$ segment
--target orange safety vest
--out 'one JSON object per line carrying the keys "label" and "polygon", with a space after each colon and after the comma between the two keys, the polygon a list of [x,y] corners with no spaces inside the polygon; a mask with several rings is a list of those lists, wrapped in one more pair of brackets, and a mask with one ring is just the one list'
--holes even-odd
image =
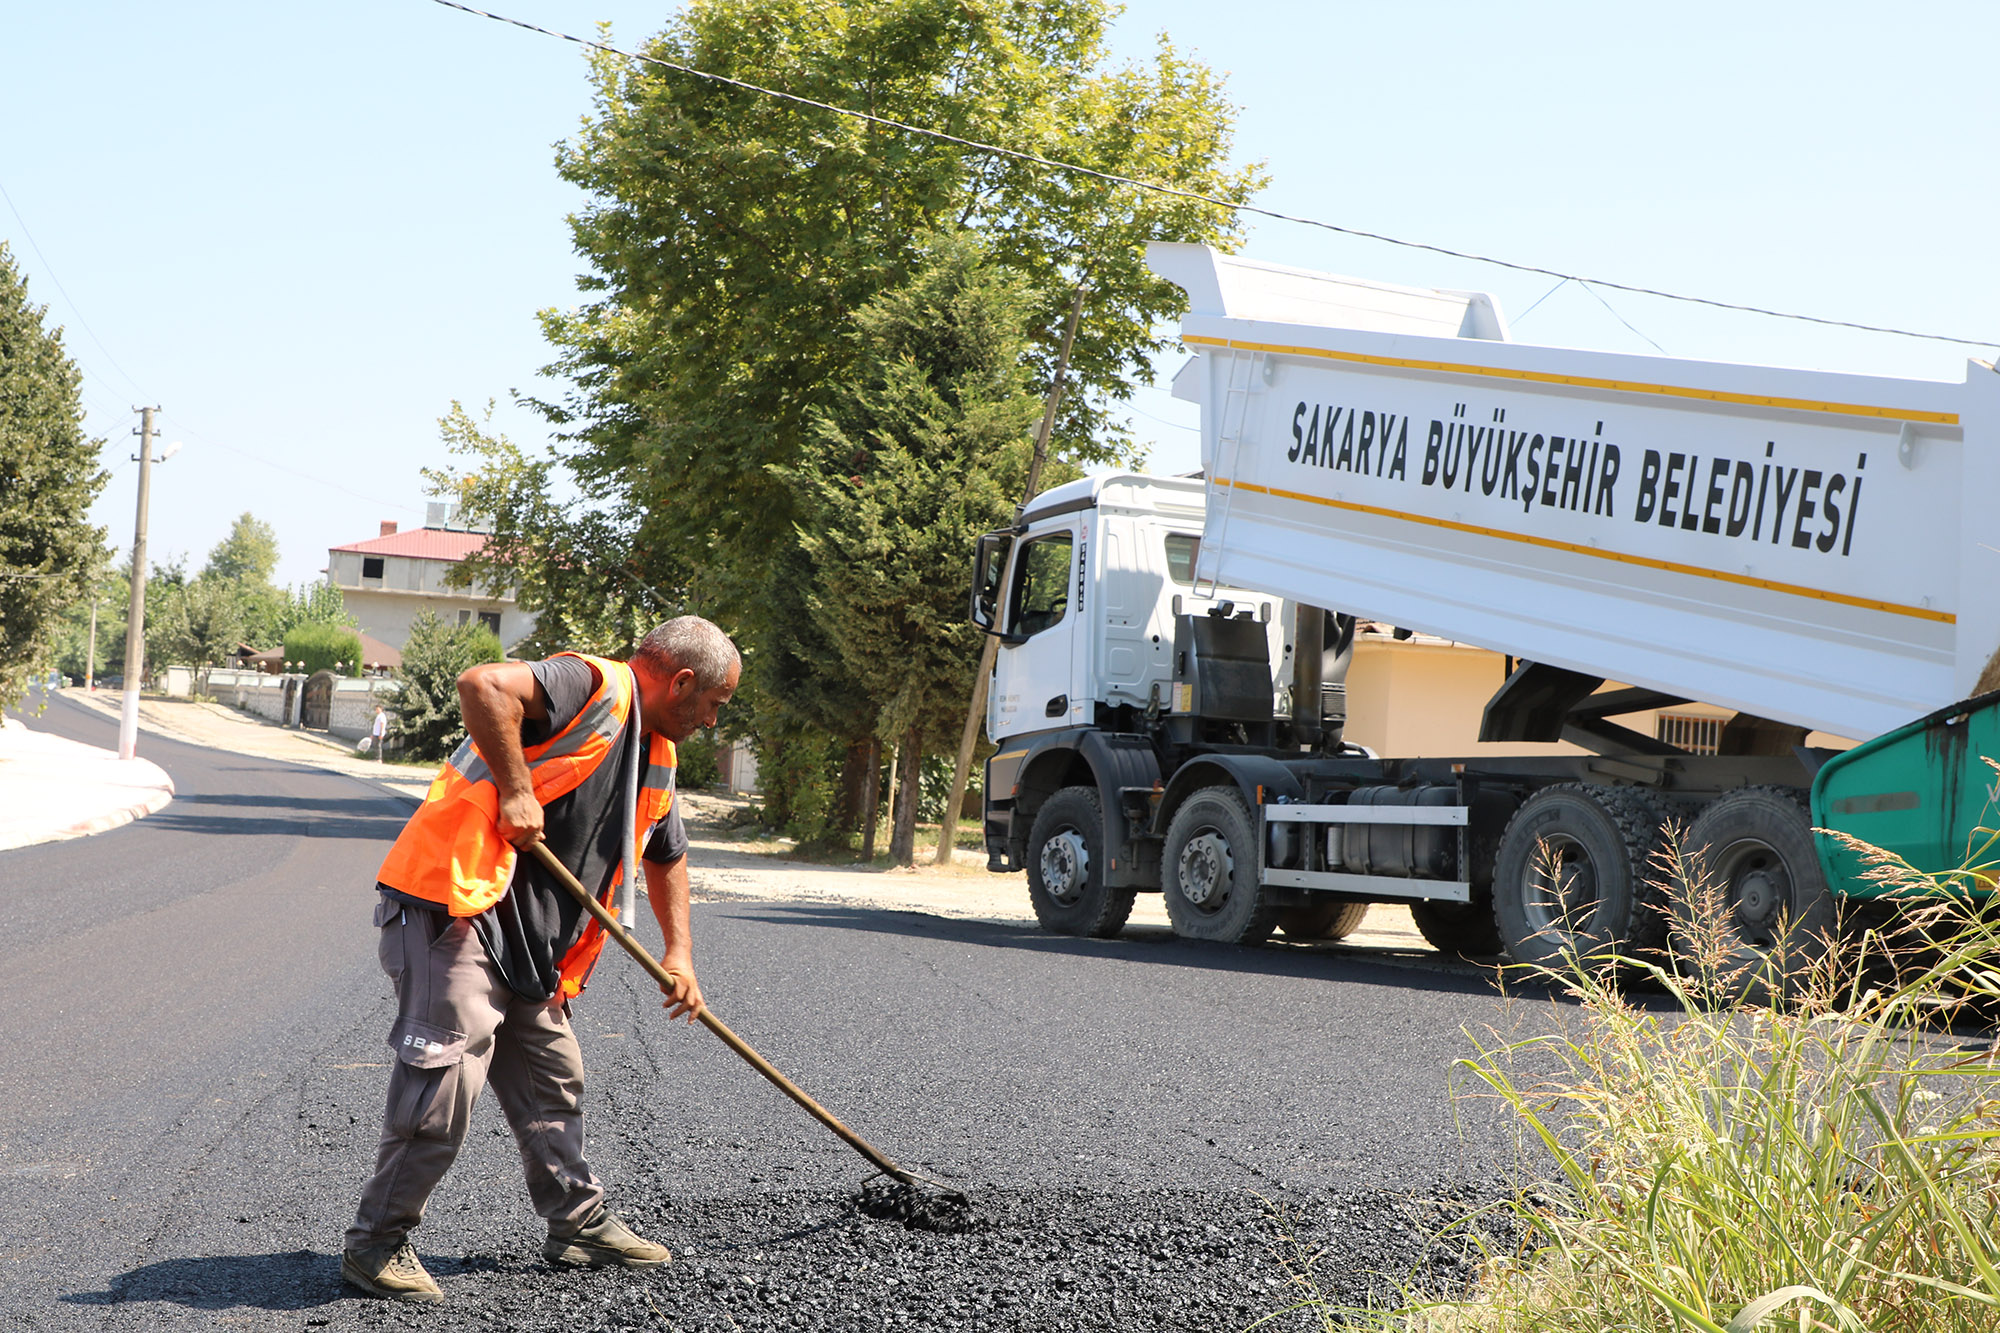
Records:
{"label": "orange safety vest", "polygon": [[[490,769],[469,736],[435,775],[425,799],[396,840],[376,877],[385,886],[444,906],[452,916],[475,916],[497,903],[508,891],[519,852],[497,830],[498,790]],[[615,751],[617,739],[636,711],[633,675],[625,663],[571,652],[597,668],[601,682],[577,716],[555,736],[524,751],[536,800],[545,806],[580,786]],[[671,809],[676,753],[672,740],[653,734],[639,774],[631,856],[620,861],[600,899],[616,913],[615,893],[627,863],[636,865],[650,829]],[[601,927],[592,918],[560,963],[561,993],[567,997],[579,994],[606,940]]]}

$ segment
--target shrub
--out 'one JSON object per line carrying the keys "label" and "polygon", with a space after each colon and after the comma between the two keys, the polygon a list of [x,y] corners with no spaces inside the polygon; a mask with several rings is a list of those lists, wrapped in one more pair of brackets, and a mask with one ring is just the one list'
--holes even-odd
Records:
{"label": "shrub", "polygon": [[768,821],[807,848],[845,845],[846,833],[840,828],[839,781],[847,747],[836,738],[805,728],[787,732],[774,728],[757,736],[759,784],[764,794]]}
{"label": "shrub", "polygon": [[337,669],[349,676],[360,675],[362,651],[359,637],[353,630],[320,622],[309,622],[296,625],[286,631],[283,642],[283,654],[286,662],[303,662],[301,669],[309,673]]}
{"label": "shrub", "polygon": [[690,790],[698,790],[715,785],[720,779],[719,753],[720,745],[713,730],[702,730],[676,747],[678,764],[677,785]]}
{"label": "shrub", "polygon": [[456,682],[459,675],[476,664],[503,660],[504,653],[496,636],[482,626],[448,627],[427,610],[414,620],[397,675],[402,684],[390,733],[409,757],[422,760],[447,759],[466,736]]}
{"label": "shrub", "polygon": [[[1986,907],[1936,895],[1939,885],[1869,848],[1880,877],[1909,895],[1890,932],[1850,932],[1839,959],[1819,961],[1784,1005],[1717,1004],[1714,976],[1729,947],[1726,923],[1712,922],[1688,969],[1630,960],[1626,967],[1648,973],[1673,1001],[1665,1013],[1629,1003],[1603,968],[1575,965],[1534,971],[1579,1003],[1566,1030],[1521,1041],[1489,1040],[1460,1065],[1494,1095],[1554,1163],[1560,1179],[1548,1194],[1526,1188],[1505,1209],[1527,1240],[1516,1249],[1487,1252],[1478,1288],[1467,1300],[1413,1299],[1398,1313],[1335,1310],[1311,1299],[1324,1322],[1414,1333],[1497,1333],[1502,1330],[1746,1333],[1759,1328],[1887,1333],[1981,1333],[2000,1327],[2000,1101],[1994,1097],[2000,1066],[1987,1042],[1961,1040],[1953,1022],[2000,1000],[2000,924]],[[1671,853],[1666,879],[1685,904],[1716,895]]]}
{"label": "shrub", "polygon": [[[955,766],[955,756],[931,755],[924,758],[920,769],[918,819],[925,823],[941,823],[949,798],[951,781]],[[981,765],[975,763],[969,774],[965,798],[961,807],[961,818],[980,819],[983,807],[981,788]]]}

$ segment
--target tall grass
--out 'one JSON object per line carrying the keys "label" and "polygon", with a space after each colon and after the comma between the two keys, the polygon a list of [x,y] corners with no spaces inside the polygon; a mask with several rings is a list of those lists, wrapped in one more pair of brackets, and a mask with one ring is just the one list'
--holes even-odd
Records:
{"label": "tall grass", "polygon": [[1632,999],[1604,969],[1576,963],[1538,971],[1571,998],[1561,1032],[1515,1040],[1491,1033],[1461,1065],[1474,1089],[1497,1098],[1553,1168],[1547,1194],[1525,1191],[1504,1208],[1524,1242],[1506,1249],[1487,1242],[1473,1291],[1453,1300],[1410,1290],[1396,1313],[1343,1310],[1312,1301],[1326,1327],[1357,1326],[1408,1333],[1599,1332],[1749,1333],[1756,1329],[1953,1333],[2000,1329],[2000,1063],[1970,1019],[2000,1011],[2000,928],[1993,913],[1874,849],[1858,845],[1876,878],[1905,899],[1892,927],[1846,932],[1835,951],[1807,949],[1803,976],[1780,1007],[1724,1002],[1716,997],[1759,992],[1727,974],[1737,957],[1702,871],[1673,853],[1662,870],[1696,923],[1677,963],[1625,962],[1664,989],[1667,1004]]}

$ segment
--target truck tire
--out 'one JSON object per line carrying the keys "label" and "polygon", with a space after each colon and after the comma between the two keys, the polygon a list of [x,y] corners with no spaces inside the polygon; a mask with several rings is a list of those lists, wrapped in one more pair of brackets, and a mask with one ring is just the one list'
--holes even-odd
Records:
{"label": "truck tire", "polygon": [[1073,785],[1056,791],[1040,808],[1031,827],[1026,866],[1030,899],[1040,926],[1053,933],[1101,938],[1116,937],[1128,919],[1136,896],[1136,888],[1107,888],[1103,880],[1108,858],[1104,848],[1102,803],[1095,788]]}
{"label": "truck tire", "polygon": [[1673,897],[1673,947],[1679,967],[1704,991],[1722,1000],[1762,1003],[1797,993],[1808,977],[1827,963],[1837,938],[1838,914],[1817,855],[1805,793],[1792,788],[1746,787],[1715,799],[1698,814],[1684,839],[1683,860],[1688,885]]}
{"label": "truck tire", "polygon": [[1345,938],[1359,928],[1370,906],[1367,902],[1314,901],[1281,909],[1277,915],[1277,926],[1288,938],[1301,941],[1338,940]]}
{"label": "truck tire", "polygon": [[1258,845],[1255,821],[1242,794],[1233,786],[1213,786],[1196,791],[1178,809],[1170,822],[1163,852],[1162,885],[1166,908],[1175,933],[1184,938],[1250,945],[1262,944],[1275,928],[1278,913],[1258,879]]}
{"label": "truck tire", "polygon": [[1573,960],[1597,967],[1618,957],[1643,958],[1662,954],[1669,935],[1664,860],[1669,809],[1658,796],[1644,789],[1582,784],[1545,787],[1527,798],[1507,825],[1495,857],[1492,891],[1494,924],[1508,955],[1517,963],[1562,968]]}
{"label": "truck tire", "polygon": [[1504,951],[1489,897],[1476,893],[1474,901],[1463,903],[1435,900],[1411,901],[1409,908],[1415,926],[1426,942],[1445,954],[1468,958],[1490,957]]}

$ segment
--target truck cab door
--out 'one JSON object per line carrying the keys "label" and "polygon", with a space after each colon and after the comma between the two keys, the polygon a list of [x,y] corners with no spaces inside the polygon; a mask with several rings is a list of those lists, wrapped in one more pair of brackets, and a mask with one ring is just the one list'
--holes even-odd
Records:
{"label": "truck cab door", "polygon": [[1081,535],[1073,522],[1030,534],[1016,543],[1011,560],[1002,622],[1003,640],[998,650],[989,694],[987,732],[997,742],[1014,735],[1063,727],[1084,716],[1083,701],[1071,697],[1080,610],[1078,602]]}

